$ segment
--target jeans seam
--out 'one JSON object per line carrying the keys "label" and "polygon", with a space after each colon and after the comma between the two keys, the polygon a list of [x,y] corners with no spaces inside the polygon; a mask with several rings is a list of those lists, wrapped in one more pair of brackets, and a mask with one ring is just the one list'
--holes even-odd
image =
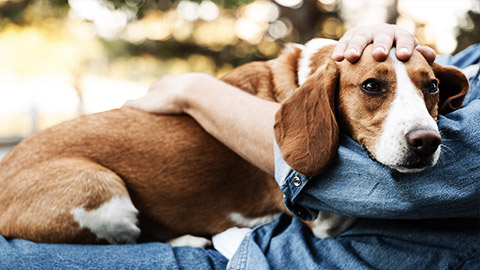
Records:
{"label": "jeans seam", "polygon": [[[246,235],[244,240],[242,242],[237,252],[232,259],[227,265],[227,269],[233,269],[237,270],[246,269],[247,256],[248,250],[248,246],[247,242],[249,241],[249,237],[251,236],[251,231],[250,233]],[[229,264],[232,263],[231,265]]]}

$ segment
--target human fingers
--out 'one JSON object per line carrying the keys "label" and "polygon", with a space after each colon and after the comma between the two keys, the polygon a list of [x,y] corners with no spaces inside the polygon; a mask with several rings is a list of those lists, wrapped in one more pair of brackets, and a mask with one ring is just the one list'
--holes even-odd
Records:
{"label": "human fingers", "polygon": [[432,64],[434,61],[436,57],[436,55],[435,51],[431,48],[427,46],[424,46],[420,45],[416,47],[416,50],[420,52],[422,54],[429,64]]}
{"label": "human fingers", "polygon": [[404,61],[408,60],[411,56],[413,52],[413,51],[418,44],[418,42],[414,36],[406,30],[402,28],[396,26],[395,31],[396,55],[398,59]]}
{"label": "human fingers", "polygon": [[331,58],[336,61],[341,61],[347,58],[347,60],[351,62],[355,62],[360,56],[364,48],[367,44],[367,41],[359,42],[363,36],[368,34],[373,26],[358,26],[360,27],[355,27],[347,31],[340,39],[332,54]]}
{"label": "human fingers", "polygon": [[151,93],[147,93],[146,95],[137,99],[127,101],[122,107],[129,107],[134,108],[148,112],[158,114],[177,114],[182,112],[173,102],[164,97],[157,95],[152,95]]}
{"label": "human fingers", "polygon": [[145,96],[137,99],[125,101],[127,102],[122,106],[125,107],[129,107],[134,108],[148,112],[155,113],[159,113],[162,111],[159,111],[157,107],[158,107],[152,100],[150,97],[146,97],[148,94]]}
{"label": "human fingers", "polygon": [[383,61],[387,58],[390,51],[393,45],[394,41],[394,32],[391,28],[387,27],[380,27],[382,28],[376,30],[373,36],[372,57],[377,61]]}
{"label": "human fingers", "polygon": [[342,61],[344,58],[344,53],[346,48],[348,44],[348,42],[344,41],[346,42],[344,42],[337,44],[333,52],[332,53],[331,58],[336,61]]}
{"label": "human fingers", "polygon": [[152,113],[167,114],[178,114],[183,112],[179,102],[178,93],[182,87],[182,80],[179,79],[173,76],[166,76],[161,79],[151,84],[151,85],[147,93],[143,96],[137,99],[127,101],[124,105],[124,107],[132,107],[148,112]]}
{"label": "human fingers", "polygon": [[367,28],[362,28],[357,31],[352,36],[345,51],[344,56],[346,60],[352,63],[358,60],[360,57],[365,47],[372,42],[373,39],[371,30]]}
{"label": "human fingers", "polygon": [[339,40],[332,53],[331,58],[336,61],[340,61],[344,60],[344,54],[346,49],[348,45],[350,33],[348,30],[347,34],[346,32],[343,37]]}

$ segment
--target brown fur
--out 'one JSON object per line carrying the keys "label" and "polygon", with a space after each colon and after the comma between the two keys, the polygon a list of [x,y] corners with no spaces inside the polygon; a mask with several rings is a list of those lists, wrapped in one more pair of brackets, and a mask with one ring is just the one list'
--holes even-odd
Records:
{"label": "brown fur", "polygon": [[334,92],[337,82],[335,79],[337,70],[330,62],[316,70],[314,75],[316,80],[307,80],[300,88],[296,90],[292,96],[283,103],[280,109],[276,114],[275,129],[276,140],[282,152],[283,159],[297,171],[306,175],[316,175],[321,173],[332,161],[335,155],[338,144],[338,139],[339,131],[336,123],[334,111]]}
{"label": "brown fur", "polygon": [[285,101],[289,97],[293,94],[293,93],[298,87],[297,73],[298,69],[298,60],[301,54],[301,49],[293,45],[288,45],[281,55],[275,60],[270,62],[271,67],[273,75],[273,82],[275,86],[276,101],[281,102]]}
{"label": "brown fur", "polygon": [[440,93],[438,109],[439,113],[444,114],[454,111],[458,109],[462,108],[462,104],[465,96],[469,88],[469,81],[465,79],[458,79],[461,78],[466,78],[459,69],[443,66],[435,63],[431,65],[435,75],[440,81],[439,87],[440,89]]}

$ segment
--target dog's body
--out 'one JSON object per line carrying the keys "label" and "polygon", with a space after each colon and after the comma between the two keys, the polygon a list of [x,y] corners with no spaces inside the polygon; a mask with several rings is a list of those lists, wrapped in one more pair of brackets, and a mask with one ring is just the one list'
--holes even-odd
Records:
{"label": "dog's body", "polygon": [[[266,174],[246,162],[208,135],[188,116],[157,116],[136,110],[126,108],[78,118],[40,133],[22,143],[3,161],[0,171],[2,179],[0,183],[0,222],[1,234],[10,237],[21,237],[43,242],[96,242],[90,233],[78,234],[79,227],[89,228],[98,237],[113,243],[134,242],[138,235],[136,208],[141,212],[139,216],[143,233],[160,240],[166,240],[186,233],[207,236],[233,226],[248,226],[248,218],[262,217],[282,211],[282,196],[274,181],[268,178]],[[109,204],[106,209],[97,216],[88,212]],[[108,235],[110,229],[122,236]],[[215,224],[210,223],[212,216],[216,220]],[[247,204],[244,199],[252,199]]]}
{"label": "dog's body", "polygon": [[[184,234],[210,236],[233,226],[250,227],[270,221],[280,212],[285,212],[282,193],[274,179],[245,161],[206,133],[194,120],[187,116],[159,116],[127,108],[81,117],[38,133],[20,144],[0,163],[0,234],[43,242],[88,243],[130,243],[136,241],[140,233],[140,227],[145,238],[165,241]],[[341,127],[366,148],[380,162],[398,170],[413,171],[436,164],[439,151],[435,121],[438,102],[442,108],[450,106],[462,98],[468,88],[458,71],[436,67],[435,76],[440,77],[452,72],[461,81],[445,96],[418,90],[435,81],[434,72],[420,55],[416,55],[404,65],[390,57],[385,63],[377,63],[365,56],[355,65],[344,62],[336,65],[328,58],[333,47],[314,43],[305,49],[301,46],[291,46],[278,58],[272,61],[251,63],[239,68],[223,79],[229,83],[257,96],[283,103],[276,117],[275,134],[283,157],[292,168],[307,175],[321,173],[335,157],[338,137],[337,116]],[[369,79],[376,78],[387,93],[367,94],[357,91]],[[417,97],[412,110],[417,110],[421,115],[397,113],[406,110],[401,106],[412,96]],[[411,90],[405,94],[396,94],[398,87]],[[427,131],[428,135],[420,134],[408,135],[417,130]],[[428,151],[415,144],[430,143]],[[397,158],[391,158],[388,154],[394,147]],[[391,136],[399,142],[385,144]]]}

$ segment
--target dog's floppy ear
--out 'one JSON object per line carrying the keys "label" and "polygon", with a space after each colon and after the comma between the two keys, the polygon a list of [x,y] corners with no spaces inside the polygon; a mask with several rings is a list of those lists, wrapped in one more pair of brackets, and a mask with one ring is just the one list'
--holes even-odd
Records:
{"label": "dog's floppy ear", "polygon": [[469,82],[465,75],[458,69],[454,67],[440,65],[440,64],[433,63],[432,68],[436,77],[440,80],[439,87],[440,91],[439,95],[439,99],[438,112],[441,114],[446,114],[462,107],[463,100],[468,91],[469,87]]}
{"label": "dog's floppy ear", "polygon": [[283,158],[291,168],[300,173],[308,176],[319,175],[332,162],[336,155],[338,146],[339,130],[335,117],[335,94],[338,83],[338,70],[334,61],[329,61],[327,64],[317,69],[315,73],[310,76],[308,80],[295,91],[286,101],[282,103],[280,108],[276,113],[274,130],[276,140]]}

